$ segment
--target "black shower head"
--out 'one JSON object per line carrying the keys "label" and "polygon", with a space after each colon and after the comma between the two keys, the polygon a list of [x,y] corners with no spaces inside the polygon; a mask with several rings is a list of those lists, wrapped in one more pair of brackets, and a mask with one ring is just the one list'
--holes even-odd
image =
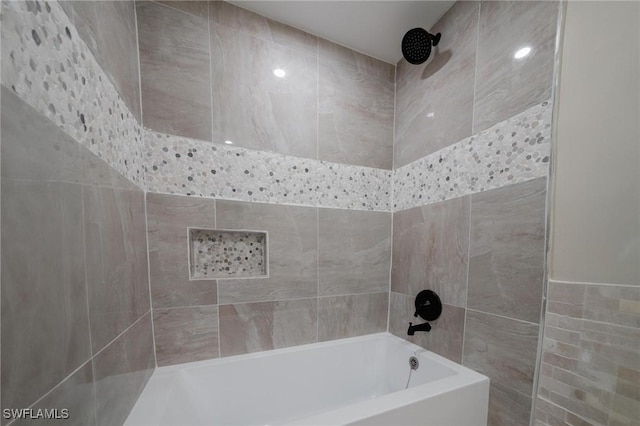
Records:
{"label": "black shower head", "polygon": [[405,59],[410,63],[416,65],[424,63],[429,58],[431,51],[431,46],[437,46],[441,37],[441,33],[439,33],[432,35],[422,28],[413,28],[405,34],[402,40],[402,52]]}

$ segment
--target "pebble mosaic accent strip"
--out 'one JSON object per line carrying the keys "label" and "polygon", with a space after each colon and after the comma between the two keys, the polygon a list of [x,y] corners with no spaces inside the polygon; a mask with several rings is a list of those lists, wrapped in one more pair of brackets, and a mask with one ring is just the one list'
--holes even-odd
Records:
{"label": "pebble mosaic accent strip", "polygon": [[552,106],[550,102],[544,102],[525,111],[486,130],[395,170],[393,178],[394,201],[393,206],[394,212],[436,202],[455,198],[537,178],[546,176],[549,168]]}
{"label": "pebble mosaic accent strip", "polygon": [[245,149],[148,131],[145,132],[146,151],[146,182],[148,191],[153,192],[219,198],[255,202],[278,203],[363,210],[390,211],[390,201],[391,171],[387,170],[339,164],[273,153]]}
{"label": "pebble mosaic accent strip", "polygon": [[54,122],[64,131],[134,183],[143,187],[143,143],[141,127],[68,18],[57,2],[27,1],[2,1],[2,84],[13,91],[28,104]]}
{"label": "pebble mosaic accent strip", "polygon": [[266,244],[266,233],[260,232],[212,230],[202,229],[190,229],[189,233],[190,255],[190,269],[191,279],[233,278],[242,277],[267,277]]}

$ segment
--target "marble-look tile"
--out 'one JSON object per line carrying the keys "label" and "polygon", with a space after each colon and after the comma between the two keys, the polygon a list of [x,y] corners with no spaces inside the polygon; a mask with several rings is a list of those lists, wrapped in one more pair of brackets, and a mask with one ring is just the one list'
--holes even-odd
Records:
{"label": "marble-look tile", "polygon": [[473,369],[488,376],[493,383],[497,383],[508,389],[527,395],[531,395],[536,360],[539,325],[479,312],[467,309],[465,325],[465,339],[463,351],[463,365]]}
{"label": "marble-look tile", "polygon": [[202,0],[187,1],[181,0],[172,1],[172,0],[167,1],[163,0],[153,0],[158,3],[177,9],[190,14],[203,17],[208,18],[209,2]]}
{"label": "marble-look tile", "polygon": [[217,285],[215,280],[189,280],[188,237],[188,227],[215,228],[215,201],[211,200],[181,196],[148,193],[146,201],[149,250],[149,263],[152,301],[154,309],[186,306],[205,305],[217,304]]}
{"label": "marble-look tile", "polygon": [[82,216],[82,188],[76,184],[20,181],[3,178],[1,192],[2,237],[1,242],[2,271],[1,286],[2,295],[1,344],[2,408],[27,408],[91,357],[84,268]]}
{"label": "marble-look tile", "polygon": [[106,187],[140,191],[140,188],[134,184],[128,179],[91,151],[81,146],[80,152],[83,168],[83,181],[86,185],[93,186],[102,186]]}
{"label": "marble-look tile", "polygon": [[486,130],[405,166],[395,170],[393,176],[394,198],[394,210],[400,210],[497,188],[547,175],[549,169],[552,108],[550,102],[544,102]]}
{"label": "marble-look tile", "polygon": [[101,349],[144,314],[150,308],[144,196],[144,192],[109,188],[85,187],[83,191],[85,256],[91,330],[91,339],[94,353]]}
{"label": "marble-look tile", "polygon": [[313,55],[317,55],[317,50],[318,38],[310,34],[281,23],[274,21],[255,13],[237,6],[226,1],[209,1],[210,13],[210,17],[212,25],[223,25],[244,33],[251,36],[289,48],[297,50],[304,54]]}
{"label": "marble-look tile", "polygon": [[395,66],[345,47],[324,39],[318,38],[319,58],[323,63],[332,63],[339,64],[360,74],[388,83],[395,83]]}
{"label": "marble-look tile", "polygon": [[80,36],[120,94],[138,121],[142,119],[141,115],[136,18],[134,2],[90,1],[73,1],[67,0],[59,2],[75,26]]}
{"label": "marble-look tile", "polygon": [[299,299],[283,301],[250,303],[219,306],[220,323],[220,344],[221,356],[227,356],[281,348],[316,342],[317,316],[317,299]]}
{"label": "marble-look tile", "polygon": [[[214,88],[212,97],[213,119],[213,142],[220,143],[230,139],[236,146],[309,158],[317,158],[317,121],[318,81],[317,58],[249,35],[211,20],[211,81]],[[284,78],[276,77],[273,72],[277,67],[287,72]]]}
{"label": "marble-look tile", "polygon": [[472,309],[536,323],[540,322],[540,312],[544,274],[546,177],[472,195],[471,200],[469,277],[467,306]]}
{"label": "marble-look tile", "polygon": [[415,309],[415,296],[390,292],[389,332],[458,363],[462,363],[463,337],[464,333],[465,309],[459,307],[443,304],[443,310],[441,316],[435,321],[430,322],[432,329],[428,332],[416,332],[413,337],[407,334],[409,323],[418,324],[425,322],[420,318],[414,317]]}
{"label": "marble-look tile", "polygon": [[58,2],[3,2],[2,7],[3,20],[2,33],[2,84],[71,137],[87,148],[132,182],[139,186],[143,185],[142,153],[143,143],[140,124],[93,55]]}
{"label": "marble-look tile", "polygon": [[393,240],[391,282],[391,290],[415,297],[421,290],[430,289],[438,293],[443,303],[462,307],[466,307],[468,250],[469,238],[469,197],[459,198],[395,213],[393,219]]}
{"label": "marble-look tile", "polygon": [[389,294],[385,293],[377,293],[341,296],[322,297],[318,298],[318,341],[325,341],[381,332],[386,332]]}
{"label": "marble-look tile", "polygon": [[145,126],[154,130],[182,136],[211,140],[211,96],[209,44],[208,37],[208,20],[204,17],[189,15],[155,2],[136,2],[138,22],[141,80],[142,106]]}
{"label": "marble-look tile", "polygon": [[[488,1],[481,4],[477,57],[473,133],[481,131],[524,110],[549,98],[551,93],[558,11],[560,2],[554,1],[508,1],[494,2]],[[532,48],[530,55],[520,59],[514,57],[515,52],[524,47]]]}
{"label": "marble-look tile", "polygon": [[160,366],[211,359],[219,357],[218,328],[218,306],[199,306],[193,307],[166,309],[154,309],[153,316],[157,362]]}
{"label": "marble-look tile", "polygon": [[473,98],[478,22],[479,2],[458,2],[445,14],[431,30],[432,33],[441,32],[443,36],[438,46],[432,52],[433,57],[423,65],[410,65],[403,58],[397,66],[396,86],[394,166],[398,168],[472,135]]}
{"label": "marble-look tile", "polygon": [[[94,386],[92,366],[92,362],[89,361],[55,388],[47,395],[31,408],[35,410],[68,409],[69,418],[64,420],[56,419],[38,419],[35,423],[38,425],[53,426],[62,424],[72,426],[94,426],[96,423],[96,406]],[[34,421],[25,419],[23,420],[17,420],[10,425],[14,426],[27,426],[34,423]]]}
{"label": "marble-look tile", "polygon": [[[389,73],[390,65],[371,58],[369,68],[379,67],[384,70],[377,72],[367,69],[371,74],[359,70],[357,66],[360,61],[349,64],[331,57],[332,50],[324,48],[330,42],[321,42],[319,56],[318,147],[318,159],[363,166],[388,169],[392,169],[394,108],[394,86],[393,81],[375,78],[371,75]],[[364,56],[354,52],[353,55]]]}
{"label": "marble-look tile", "polygon": [[591,285],[549,282],[549,287],[541,372],[538,395],[561,409],[578,415],[593,424],[631,424],[640,417],[640,325],[640,287],[605,285]]}
{"label": "marble-look tile", "polygon": [[391,214],[383,212],[372,212],[329,209],[319,209],[319,295],[323,296],[388,291],[389,285],[389,271],[391,259]]}
{"label": "marble-look tile", "polygon": [[1,172],[3,178],[36,181],[74,182],[79,183],[83,181],[83,166],[80,145],[9,90],[3,86],[1,90],[2,134]]}
{"label": "marble-look tile", "polygon": [[136,18],[135,2],[121,1],[96,1],[95,3],[97,22],[98,60],[104,70],[116,87],[138,121],[142,122],[140,99],[140,70],[138,56],[138,38]]}
{"label": "marble-look tile", "polygon": [[317,267],[318,253],[317,249],[318,237],[317,233],[318,213],[316,208],[217,200],[216,207],[217,227],[221,229],[248,229],[268,233],[268,278],[238,279],[226,279],[218,281],[219,304],[286,299],[317,296]]}
{"label": "marble-look tile", "polygon": [[96,355],[93,360],[96,389],[97,422],[98,426],[110,426],[123,424],[141,393],[155,368],[154,361],[154,352],[152,332],[151,315],[147,314],[102,351]]}
{"label": "marble-look tile", "polygon": [[500,383],[492,381],[490,386],[489,405],[488,426],[529,426],[530,422],[530,416],[532,405],[532,400],[531,396],[525,395],[512,389],[502,386]]}

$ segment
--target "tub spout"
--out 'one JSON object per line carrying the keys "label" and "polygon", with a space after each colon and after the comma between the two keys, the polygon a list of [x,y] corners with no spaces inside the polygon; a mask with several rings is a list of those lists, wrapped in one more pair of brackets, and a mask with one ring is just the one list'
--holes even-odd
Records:
{"label": "tub spout", "polygon": [[408,330],[408,335],[414,335],[415,331],[422,331],[429,332],[431,329],[430,323],[426,322],[422,324],[414,325],[410,322],[410,324]]}

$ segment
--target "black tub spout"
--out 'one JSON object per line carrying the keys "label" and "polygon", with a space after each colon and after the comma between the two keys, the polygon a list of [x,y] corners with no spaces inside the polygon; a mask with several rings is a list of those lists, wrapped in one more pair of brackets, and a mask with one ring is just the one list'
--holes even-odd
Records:
{"label": "black tub spout", "polygon": [[430,323],[426,322],[422,324],[414,325],[410,322],[410,324],[408,330],[408,335],[414,335],[415,331],[420,331],[429,332],[431,329]]}

